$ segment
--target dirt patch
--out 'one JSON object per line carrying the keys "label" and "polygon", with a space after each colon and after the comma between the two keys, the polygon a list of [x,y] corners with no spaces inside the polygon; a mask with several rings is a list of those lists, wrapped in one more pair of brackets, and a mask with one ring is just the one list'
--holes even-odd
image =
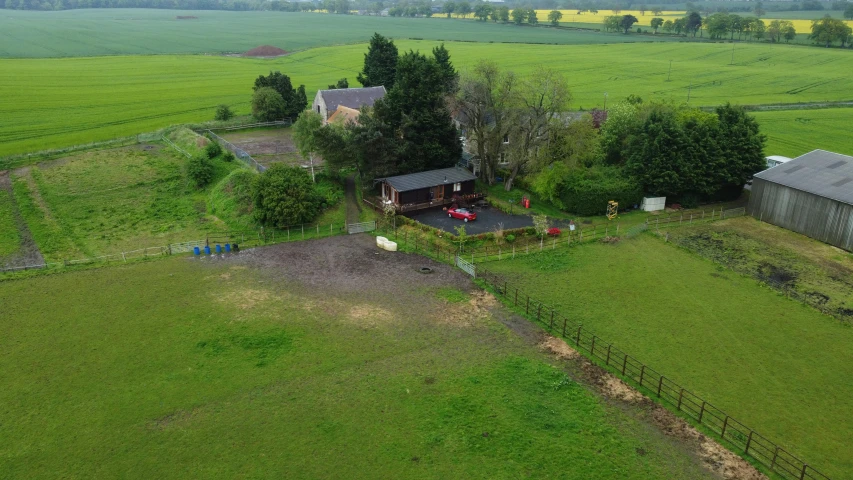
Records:
{"label": "dirt patch", "polygon": [[216,293],[216,298],[221,302],[233,305],[239,309],[244,310],[250,310],[271,299],[273,295],[271,291],[258,289],[240,289],[222,294]]}
{"label": "dirt patch", "polygon": [[0,195],[8,195],[13,209],[12,213],[14,218],[20,240],[18,251],[4,258],[0,258],[0,268],[6,268],[21,267],[44,264],[44,258],[34,240],[30,231],[19,210],[14,197],[10,173],[9,171],[0,171]]}
{"label": "dirt patch", "polygon": [[346,318],[352,324],[367,327],[378,327],[392,323],[396,319],[393,313],[376,305],[366,304],[360,304],[351,307]]}
{"label": "dirt patch", "polygon": [[684,420],[658,404],[653,402],[638,391],[610,373],[587,360],[561,339],[551,336],[546,336],[539,347],[560,359],[572,361],[583,373],[585,382],[589,384],[602,395],[625,403],[642,405],[648,409],[651,421],[664,433],[692,445],[707,468],[725,480],[767,480],[766,476],[761,473],[745,460],[703,434]]}
{"label": "dirt patch", "polygon": [[280,48],[269,45],[261,45],[263,46],[256,47],[244,53],[243,56],[250,57],[276,57],[286,55],[288,54],[288,52]]}
{"label": "dirt patch", "polygon": [[[222,133],[220,136],[239,148],[245,151],[263,165],[268,166],[274,163],[282,163],[292,166],[299,166],[309,164],[298,152],[292,137],[291,128],[274,128],[268,129]],[[314,162],[315,167],[325,164],[323,159],[315,155]]]}
{"label": "dirt patch", "polygon": [[435,318],[438,323],[447,325],[463,327],[470,327],[479,324],[484,320],[492,316],[492,310],[498,303],[494,296],[487,292],[478,290],[471,294],[471,298],[468,302],[448,304],[446,308],[440,309]]}

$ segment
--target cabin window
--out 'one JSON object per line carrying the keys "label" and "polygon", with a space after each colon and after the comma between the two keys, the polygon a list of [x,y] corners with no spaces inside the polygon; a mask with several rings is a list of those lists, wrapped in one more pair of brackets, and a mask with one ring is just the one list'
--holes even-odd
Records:
{"label": "cabin window", "polygon": [[509,139],[508,134],[505,134],[503,139],[503,143],[506,144],[510,143],[509,142]]}
{"label": "cabin window", "polygon": [[462,184],[461,182],[459,183],[454,183],[453,188],[453,192],[458,192],[462,190]]}

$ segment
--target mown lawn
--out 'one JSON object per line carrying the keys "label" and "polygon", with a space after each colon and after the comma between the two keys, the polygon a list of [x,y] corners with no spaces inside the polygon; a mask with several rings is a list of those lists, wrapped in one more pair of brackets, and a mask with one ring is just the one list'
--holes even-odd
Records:
{"label": "mown lawn", "polygon": [[4,335],[0,336],[0,399],[4,422],[0,434],[0,470],[5,478],[237,478],[550,478],[587,479],[712,478],[682,446],[634,418],[630,412],[609,405],[547,363],[545,357],[489,315],[468,326],[442,322],[448,309],[470,299],[467,293],[422,288],[417,282],[395,286],[395,302],[382,301],[380,285],[369,286],[371,297],[277,278],[277,271],[260,271],[233,264],[181,258],[0,283]]}
{"label": "mown lawn", "polygon": [[851,327],[777,293],[754,280],[731,272],[648,234],[613,244],[593,244],[483,265],[487,268],[507,276],[521,291],[554,306],[575,321],[708,400],[761,433],[789,448],[811,465],[834,478],[846,478],[853,473],[848,441],[853,433],[853,422],[842,407],[853,395],[853,383],[844,380],[853,374],[849,351],[853,336]]}
{"label": "mown lawn", "polygon": [[[305,84],[310,100],[316,91],[345,76],[355,85],[355,78],[362,67],[366,44],[314,48],[285,57],[267,60],[214,56],[184,56],[164,55],[50,59],[0,59],[0,156],[10,155],[131,135],[181,123],[211,120],[217,104],[230,104],[238,114],[248,113],[253,79],[277,69],[290,76],[295,85]],[[842,73],[853,69],[853,56],[838,49],[816,49],[793,46],[737,45],[734,65],[730,65],[732,47],[724,43],[671,43],[592,45],[540,45],[468,43],[447,42],[455,66],[463,72],[485,57],[524,76],[541,64],[563,71],[569,80],[573,96],[572,109],[603,108],[606,91],[610,105],[634,93],[646,100],[685,102],[690,92],[690,105],[749,104],[850,100],[853,80]],[[401,40],[396,43],[401,51],[412,49],[429,52],[438,42]],[[55,78],[63,78],[63,89],[55,89]],[[669,62],[673,59],[671,79],[667,81]],[[37,108],[31,101],[38,97]]]}

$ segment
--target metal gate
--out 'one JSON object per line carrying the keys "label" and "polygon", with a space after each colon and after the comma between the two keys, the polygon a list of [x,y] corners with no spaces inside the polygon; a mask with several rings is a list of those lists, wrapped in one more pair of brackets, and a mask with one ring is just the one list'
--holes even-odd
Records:
{"label": "metal gate", "polygon": [[455,265],[476,279],[476,269],[474,264],[470,262],[463,260],[459,255],[455,256]]}
{"label": "metal gate", "polygon": [[373,231],[376,227],[376,221],[369,221],[371,222],[366,222],[350,224],[347,225],[347,230],[348,234],[352,234]]}

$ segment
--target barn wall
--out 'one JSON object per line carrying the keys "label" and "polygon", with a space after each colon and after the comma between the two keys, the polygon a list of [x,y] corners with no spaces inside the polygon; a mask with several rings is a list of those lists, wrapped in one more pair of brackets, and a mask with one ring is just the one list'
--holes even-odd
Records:
{"label": "barn wall", "polygon": [[758,219],[802,234],[849,251],[853,251],[853,205],[844,203],[763,180],[754,178],[748,209],[749,214]]}

